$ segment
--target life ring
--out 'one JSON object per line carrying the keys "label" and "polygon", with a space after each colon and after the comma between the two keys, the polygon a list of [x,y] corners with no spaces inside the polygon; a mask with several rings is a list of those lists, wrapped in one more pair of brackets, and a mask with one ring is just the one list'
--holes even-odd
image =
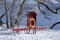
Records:
{"label": "life ring", "polygon": [[35,28],[36,27],[36,23],[34,18],[30,18],[30,26],[31,28]]}

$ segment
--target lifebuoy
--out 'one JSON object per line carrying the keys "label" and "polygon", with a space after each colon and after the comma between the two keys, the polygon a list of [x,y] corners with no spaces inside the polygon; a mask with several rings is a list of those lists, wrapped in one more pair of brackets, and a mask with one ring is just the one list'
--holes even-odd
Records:
{"label": "lifebuoy", "polygon": [[34,18],[30,18],[30,26],[31,28],[35,28],[36,27],[36,23]]}

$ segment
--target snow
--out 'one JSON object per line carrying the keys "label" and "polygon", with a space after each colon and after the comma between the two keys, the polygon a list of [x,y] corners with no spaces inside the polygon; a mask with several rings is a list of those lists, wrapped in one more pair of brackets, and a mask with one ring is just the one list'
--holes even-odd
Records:
{"label": "snow", "polygon": [[50,31],[46,30],[44,31],[39,31],[35,34],[23,34],[19,35],[19,34],[11,37],[15,37],[12,39],[17,40],[48,40],[46,39],[51,40],[60,40],[60,33],[59,35],[60,31],[54,32],[56,31]]}
{"label": "snow", "polygon": [[9,35],[0,35],[0,40],[60,40],[60,30],[55,31],[57,30],[40,30],[42,31],[37,31],[37,33],[35,34],[27,34],[23,33],[22,35],[22,33],[18,33],[14,35],[15,34]]}

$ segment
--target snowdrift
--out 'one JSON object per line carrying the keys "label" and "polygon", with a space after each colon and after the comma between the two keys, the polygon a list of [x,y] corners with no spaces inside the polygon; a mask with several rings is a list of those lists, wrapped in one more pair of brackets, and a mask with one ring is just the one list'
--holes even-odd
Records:
{"label": "snowdrift", "polygon": [[37,33],[35,34],[30,34],[18,33],[14,35],[13,34],[11,35],[0,35],[0,40],[60,40],[60,30],[54,31],[56,30],[40,30],[42,31],[37,31]]}

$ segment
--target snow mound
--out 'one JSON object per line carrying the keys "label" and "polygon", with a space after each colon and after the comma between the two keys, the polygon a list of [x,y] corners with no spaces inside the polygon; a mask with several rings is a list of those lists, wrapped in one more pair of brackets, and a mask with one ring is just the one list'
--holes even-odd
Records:
{"label": "snow mound", "polygon": [[10,35],[6,34],[8,35],[1,35],[0,33],[0,40],[60,40],[60,30],[55,31],[57,30],[40,30],[39,32],[38,30],[36,34],[29,34],[19,33],[13,34],[13,33]]}
{"label": "snow mound", "polygon": [[59,31],[47,30],[42,31],[44,30],[40,31],[36,31],[38,32],[35,34],[17,34],[14,36],[13,34],[12,36],[12,40],[60,40],[60,29]]}

